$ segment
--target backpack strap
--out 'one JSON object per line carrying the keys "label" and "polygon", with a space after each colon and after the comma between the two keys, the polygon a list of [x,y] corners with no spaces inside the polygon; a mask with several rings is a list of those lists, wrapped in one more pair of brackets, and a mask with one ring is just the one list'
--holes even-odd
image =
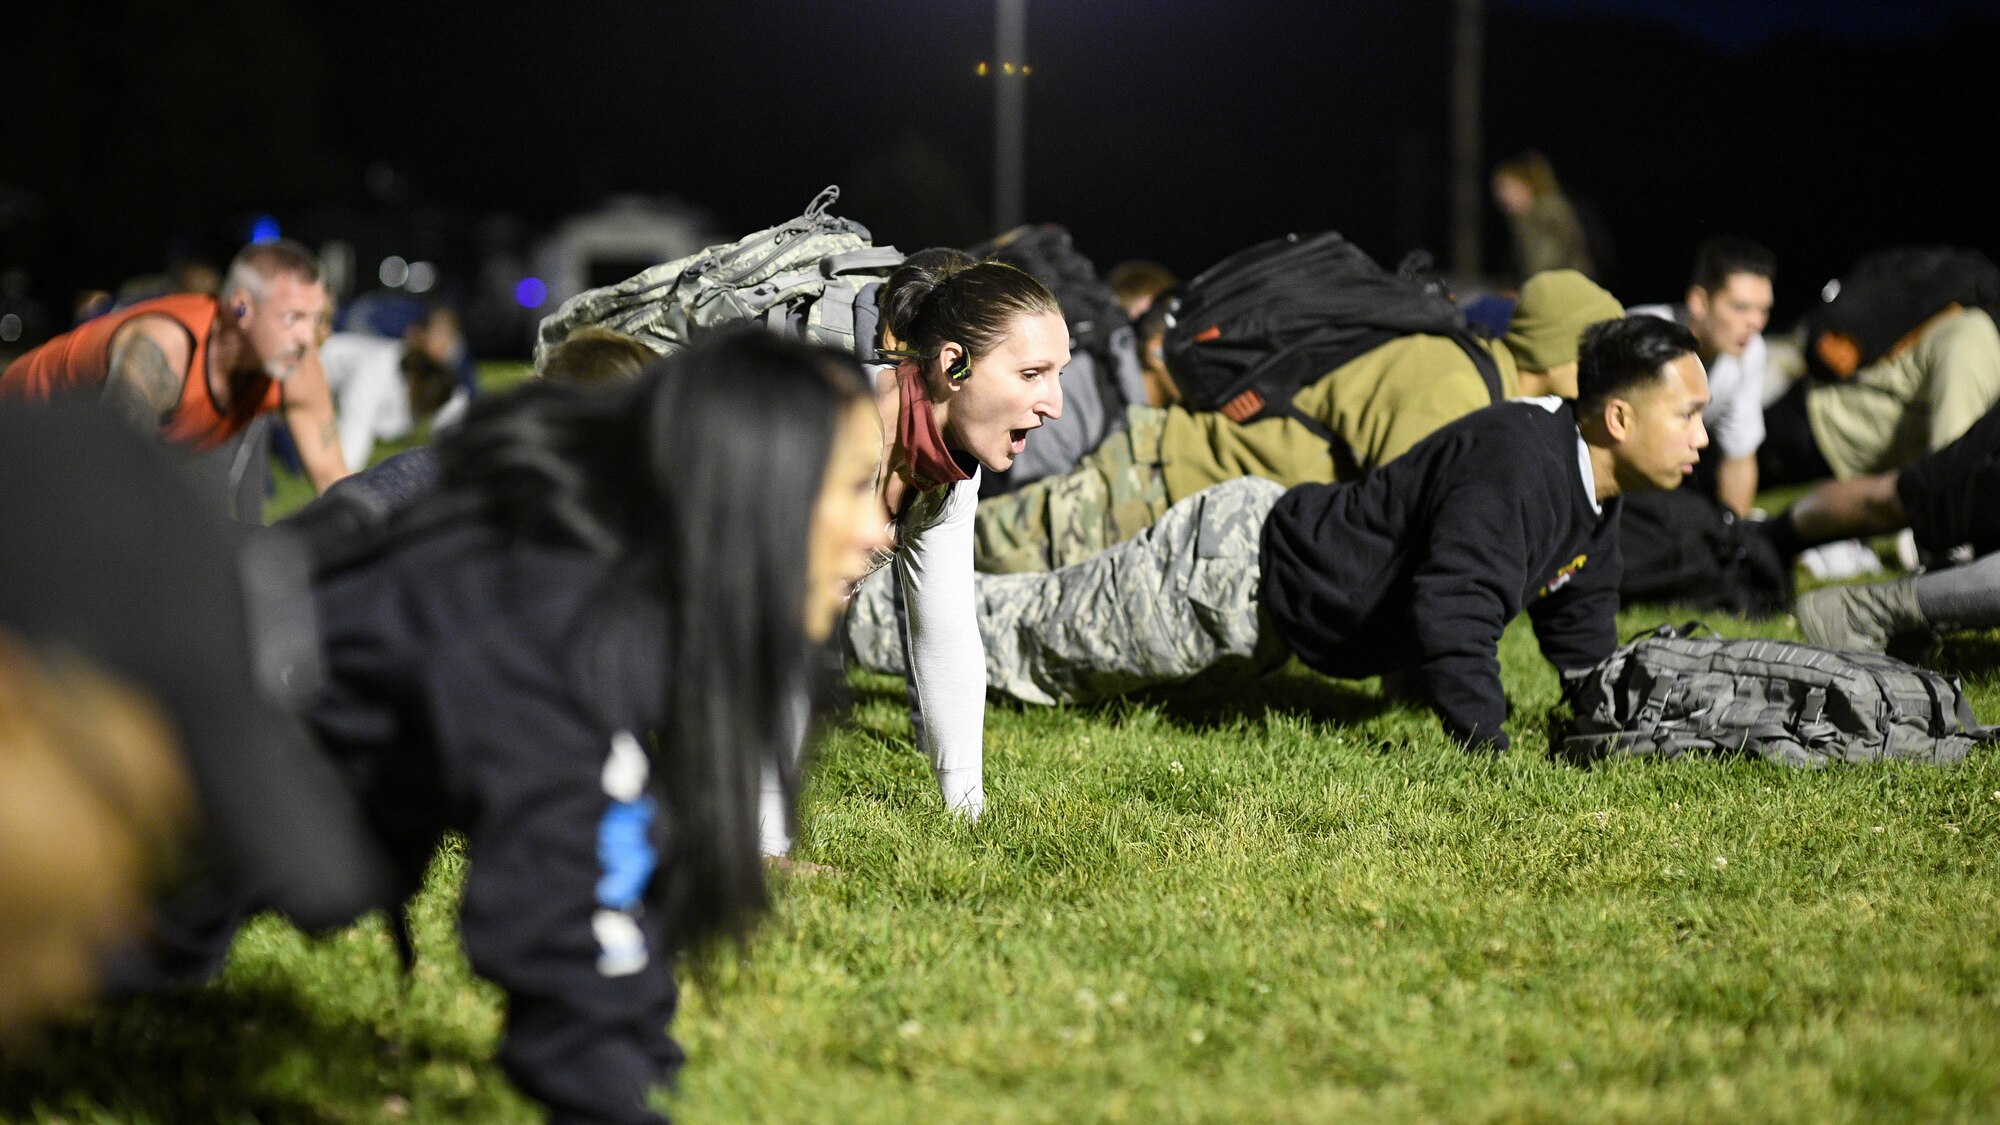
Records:
{"label": "backpack strap", "polygon": [[1668,724],[1662,722],[1667,700],[1677,683],[1669,677],[1660,677],[1653,682],[1646,696],[1634,713],[1634,722],[1640,725],[1640,729],[1652,733]]}
{"label": "backpack strap", "polygon": [[1690,620],[1679,626],[1664,624],[1643,629],[1627,638],[1625,645],[1629,646],[1646,639],[1683,639],[1692,637],[1704,631],[1719,638],[1720,634],[1700,620]]}
{"label": "backpack strap", "polygon": [[1451,338],[1464,351],[1479,373],[1488,390],[1491,403],[1501,403],[1505,398],[1503,386],[1497,364],[1493,356],[1468,329],[1461,328],[1451,333]]}
{"label": "backpack strap", "polygon": [[1298,423],[1329,446],[1337,465],[1352,469],[1358,473],[1361,467],[1348,442],[1326,425],[1288,401],[1280,414]]}
{"label": "backpack strap", "polygon": [[[1218,412],[1241,424],[1263,417],[1281,415],[1297,422],[1332,447],[1336,459],[1359,470],[1361,466],[1348,443],[1323,423],[1298,409],[1288,396],[1281,406],[1274,407],[1262,392],[1262,383],[1269,372],[1296,353],[1319,342],[1307,337],[1270,356],[1252,373],[1249,386],[1220,408]],[[1449,337],[1463,350],[1478,372],[1488,391],[1491,403],[1504,402],[1505,395],[1497,364],[1492,355],[1467,329],[1450,332]],[[1336,367],[1397,337],[1393,332],[1378,330],[1340,350]]]}

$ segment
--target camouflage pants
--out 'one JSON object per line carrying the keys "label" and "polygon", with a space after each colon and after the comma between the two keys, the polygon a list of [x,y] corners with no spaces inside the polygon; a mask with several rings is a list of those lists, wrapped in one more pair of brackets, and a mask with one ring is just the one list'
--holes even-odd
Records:
{"label": "camouflage pants", "polygon": [[[1260,670],[1282,664],[1288,652],[1260,612],[1259,547],[1263,523],[1284,487],[1260,478],[1242,478],[1213,487],[1172,507],[1153,527],[1091,560],[1044,574],[976,575],[976,601],[985,650],[988,688],[1033,703],[1085,703],[1184,679],[1228,661],[1243,661]],[[903,652],[889,584],[878,576],[864,583],[849,611],[850,643],[858,662],[872,671],[903,675]]]}
{"label": "camouflage pants", "polygon": [[1150,526],[1167,511],[1168,501],[1159,451],[1166,411],[1156,407],[1128,406],[1126,428],[1112,434],[1070,472],[1038,480],[1014,492],[990,498],[979,505],[975,525],[975,568],[988,574],[1046,571],[1088,560]]}

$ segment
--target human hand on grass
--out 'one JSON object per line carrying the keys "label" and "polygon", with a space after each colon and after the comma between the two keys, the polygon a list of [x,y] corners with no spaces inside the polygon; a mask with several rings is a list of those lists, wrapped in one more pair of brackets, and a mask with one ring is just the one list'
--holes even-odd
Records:
{"label": "human hand on grass", "polygon": [[982,770],[977,767],[954,769],[938,769],[934,771],[946,808],[963,816],[969,822],[976,822],[983,811],[984,801]]}

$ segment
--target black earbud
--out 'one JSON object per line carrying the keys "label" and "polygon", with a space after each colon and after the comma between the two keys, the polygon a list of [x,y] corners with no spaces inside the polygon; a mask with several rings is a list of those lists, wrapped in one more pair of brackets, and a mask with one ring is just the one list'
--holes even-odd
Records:
{"label": "black earbud", "polygon": [[961,382],[970,375],[970,360],[969,353],[962,353],[956,362],[946,370],[946,374],[949,381],[955,383]]}
{"label": "black earbud", "polygon": [[248,308],[247,304],[240,303],[235,306],[235,313],[239,319],[247,318],[248,313]]}

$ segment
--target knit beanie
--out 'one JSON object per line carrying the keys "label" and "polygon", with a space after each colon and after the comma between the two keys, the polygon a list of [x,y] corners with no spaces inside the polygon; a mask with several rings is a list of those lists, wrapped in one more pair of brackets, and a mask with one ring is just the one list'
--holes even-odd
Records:
{"label": "knit beanie", "polygon": [[1528,279],[1521,288],[1519,299],[1503,342],[1523,370],[1546,371],[1577,360],[1581,333],[1591,324],[1624,316],[1623,307],[1610,293],[1576,270],[1544,270]]}

